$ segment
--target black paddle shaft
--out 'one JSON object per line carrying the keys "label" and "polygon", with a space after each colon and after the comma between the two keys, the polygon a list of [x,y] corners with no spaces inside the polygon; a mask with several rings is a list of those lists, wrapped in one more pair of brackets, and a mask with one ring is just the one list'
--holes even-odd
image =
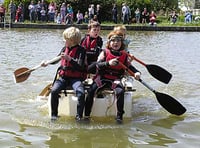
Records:
{"label": "black paddle shaft", "polygon": [[[162,107],[166,109],[169,113],[177,115],[181,115],[185,113],[186,111],[185,107],[180,104],[177,100],[170,96],[166,94],[162,93],[160,93],[155,90],[146,83],[141,79],[137,80],[140,82],[155,94],[158,101]],[[128,71],[128,72],[131,76],[135,77],[135,74],[122,63],[120,61],[119,63],[123,68],[124,70]]]}

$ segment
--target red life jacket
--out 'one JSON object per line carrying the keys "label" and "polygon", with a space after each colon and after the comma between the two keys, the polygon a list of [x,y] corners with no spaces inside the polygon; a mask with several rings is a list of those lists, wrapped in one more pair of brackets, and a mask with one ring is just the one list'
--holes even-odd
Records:
{"label": "red life jacket", "polygon": [[[73,65],[71,64],[70,63],[70,62],[62,58],[61,61],[61,69],[59,73],[60,76],[75,78],[80,78],[85,79],[87,74],[85,73],[87,72],[79,71],[78,69],[74,69]],[[79,47],[78,45],[77,47],[73,48],[70,52],[68,48],[65,49],[64,53],[65,53],[76,59],[78,59],[79,54],[77,54],[77,51]]]}
{"label": "red life jacket", "polygon": [[96,38],[91,41],[90,39],[90,35],[86,35],[85,39],[84,40],[81,45],[86,49],[86,52],[94,52],[95,51],[94,48],[96,47],[97,43],[97,38]]}
{"label": "red life jacket", "polygon": [[88,60],[88,64],[90,64],[95,61],[97,60],[98,56],[96,53],[97,51],[96,52],[97,42],[97,38],[96,38],[91,41],[91,39],[90,35],[86,35],[86,36],[81,45],[86,49],[87,58]]}
{"label": "red life jacket", "polygon": [[[123,67],[118,64],[119,65],[113,66],[108,66],[110,67],[103,70],[104,71],[103,73],[103,77],[111,80],[120,79],[122,75],[123,75],[125,71],[124,71]],[[116,58],[118,58],[118,61],[124,64],[126,63],[127,58],[127,54],[124,52],[120,52],[121,54],[122,55],[118,56],[113,55],[109,49],[106,49],[105,52],[106,61],[108,62],[110,60]]]}

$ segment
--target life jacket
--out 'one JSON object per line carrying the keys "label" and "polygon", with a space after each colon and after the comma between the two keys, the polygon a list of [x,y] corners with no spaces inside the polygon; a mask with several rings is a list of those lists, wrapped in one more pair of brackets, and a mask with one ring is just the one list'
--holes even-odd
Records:
{"label": "life jacket", "polygon": [[92,62],[96,61],[98,56],[95,56],[97,51],[96,50],[98,37],[94,39],[91,41],[91,39],[90,35],[86,35],[84,40],[83,41],[81,45],[86,49],[86,52],[89,64],[91,62]]}
{"label": "life jacket", "polygon": [[[112,80],[120,79],[123,74],[124,74],[124,70],[122,66],[121,67],[119,63],[118,65],[114,66],[109,66],[109,68],[104,69],[102,74],[104,75],[101,75],[105,78]],[[108,62],[110,60],[116,58],[118,58],[118,61],[124,64],[126,62],[127,58],[127,54],[124,52],[120,51],[120,54],[122,55],[118,56],[113,55],[109,49],[106,49],[105,52],[106,61]]]}
{"label": "life jacket", "polygon": [[97,38],[96,38],[91,41],[90,35],[86,35],[84,40],[83,41],[81,45],[86,49],[86,52],[91,51],[93,51],[97,44]]}
{"label": "life jacket", "polygon": [[[75,69],[72,64],[68,61],[62,58],[61,61],[61,69],[60,67],[61,71],[60,69],[59,74],[62,78],[63,75],[63,77],[78,78],[85,79],[87,75],[87,73],[79,70],[80,69]],[[78,59],[79,58],[78,49],[79,48],[81,47],[78,46],[74,47],[70,52],[68,48],[65,49],[64,53],[68,55],[69,55],[75,59]]]}

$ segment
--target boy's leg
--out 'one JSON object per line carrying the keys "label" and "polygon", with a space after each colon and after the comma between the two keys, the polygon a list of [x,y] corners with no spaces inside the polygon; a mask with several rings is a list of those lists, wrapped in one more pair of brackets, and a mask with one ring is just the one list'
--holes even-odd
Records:
{"label": "boy's leg", "polygon": [[84,86],[82,82],[78,80],[79,81],[74,81],[72,82],[72,86],[74,90],[76,93],[76,95],[78,99],[77,106],[77,110],[76,119],[77,121],[81,120],[82,116],[83,116],[83,112],[85,104],[85,90]]}
{"label": "boy's leg", "polygon": [[90,114],[92,110],[92,106],[94,101],[94,96],[96,91],[98,87],[96,83],[97,82],[93,82],[89,89],[88,90],[88,91],[85,104],[85,116],[90,117]]}
{"label": "boy's leg", "polygon": [[61,90],[65,89],[66,85],[66,81],[64,79],[60,78],[59,79],[55,81],[52,87],[51,92],[51,114],[52,118],[53,116],[57,117],[58,115],[58,111],[59,97],[60,97],[59,94]]}
{"label": "boy's leg", "polygon": [[118,86],[114,89],[117,100],[116,104],[117,102],[117,115],[116,119],[117,123],[122,123],[124,111],[124,93],[125,91],[123,87],[119,86]]}

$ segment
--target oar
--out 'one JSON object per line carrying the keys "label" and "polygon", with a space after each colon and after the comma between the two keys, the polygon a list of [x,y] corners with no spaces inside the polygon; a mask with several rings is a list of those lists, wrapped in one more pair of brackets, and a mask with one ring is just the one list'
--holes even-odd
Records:
{"label": "oar", "polygon": [[51,89],[52,83],[49,84],[40,92],[39,96],[44,96],[45,97],[49,95]]}
{"label": "oar", "polygon": [[162,82],[168,84],[171,78],[172,78],[172,74],[168,72],[168,71],[161,67],[157,65],[151,64],[146,64],[140,60],[138,59],[134,56],[127,53],[128,55],[131,59],[132,60],[134,60],[138,62],[147,68],[148,71],[153,77]]}
{"label": "oar", "polygon": [[47,97],[50,93],[51,89],[51,88],[56,80],[56,78],[57,80],[59,76],[58,73],[60,69],[60,67],[59,67],[56,72],[56,74],[52,83],[48,84],[40,93],[39,96]]}
{"label": "oar", "polygon": [[[20,68],[14,71],[14,78],[16,83],[19,83],[24,81],[28,79],[28,78],[31,73],[32,72],[41,67],[42,67],[41,63],[40,65],[38,65],[30,69],[29,69],[25,67]],[[61,57],[62,56],[58,56],[46,62],[45,64],[49,64],[54,62],[60,59]]]}
{"label": "oar", "polygon": [[[177,100],[170,96],[166,94],[158,92],[151,87],[141,79],[137,80],[140,82],[155,94],[156,97],[161,106],[166,109],[169,113],[177,115],[181,115],[185,113],[186,112],[186,108],[177,101]],[[135,75],[132,71],[123,64],[122,63],[118,63],[127,71],[128,71],[129,74],[134,77]]]}

